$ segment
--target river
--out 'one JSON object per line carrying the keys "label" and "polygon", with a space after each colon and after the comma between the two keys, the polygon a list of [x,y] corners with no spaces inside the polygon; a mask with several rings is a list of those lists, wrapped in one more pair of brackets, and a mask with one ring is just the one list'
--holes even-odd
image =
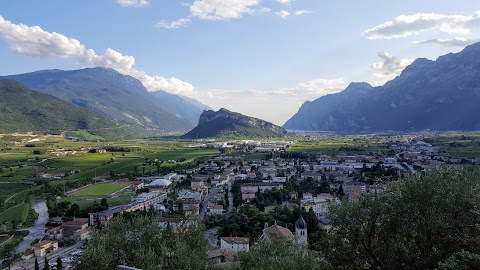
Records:
{"label": "river", "polygon": [[32,206],[33,210],[39,215],[35,223],[32,227],[28,228],[29,234],[25,236],[22,242],[15,249],[16,253],[21,253],[28,249],[31,245],[34,240],[38,239],[42,239],[45,235],[45,226],[49,218],[48,213],[48,209],[45,200],[39,200],[34,202]]}

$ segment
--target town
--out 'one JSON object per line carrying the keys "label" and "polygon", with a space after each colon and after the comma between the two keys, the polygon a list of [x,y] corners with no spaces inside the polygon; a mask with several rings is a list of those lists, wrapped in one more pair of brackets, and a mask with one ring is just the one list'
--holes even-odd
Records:
{"label": "town", "polygon": [[[380,196],[389,189],[389,183],[414,175],[422,175],[450,164],[463,164],[480,165],[480,158],[447,157],[441,153],[442,149],[432,144],[422,135],[400,135],[396,136],[375,136],[367,139],[357,138],[357,147],[347,147],[325,154],[320,151],[294,151],[304,143],[316,144],[315,139],[310,137],[298,137],[288,141],[257,141],[253,140],[207,141],[200,140],[186,145],[187,148],[216,149],[218,154],[202,156],[185,162],[170,159],[166,160],[173,168],[166,174],[157,175],[158,171],[139,172],[136,167],[133,172],[95,177],[92,183],[72,189],[47,200],[48,216],[45,234],[22,253],[21,260],[11,269],[33,269],[35,261],[42,263],[46,257],[53,269],[60,261],[64,270],[73,267],[83,251],[84,245],[92,239],[92,231],[106,226],[118,216],[155,215],[159,227],[176,229],[193,224],[201,224],[205,228],[204,235],[211,248],[205,255],[212,263],[221,265],[235,262],[240,252],[248,252],[253,244],[279,237],[302,249],[316,250],[322,234],[328,234],[332,227],[329,217],[330,208],[340,205],[344,201],[356,201],[365,196]],[[86,154],[109,155],[108,151],[103,148],[79,150]],[[368,143],[373,140],[384,148],[380,151],[370,151]],[[47,173],[38,173],[38,178],[46,178],[50,181],[57,181],[66,176],[46,177]],[[60,155],[57,149],[49,154],[53,156]],[[147,159],[146,163],[159,161]],[[69,155],[77,154],[70,150]]]}

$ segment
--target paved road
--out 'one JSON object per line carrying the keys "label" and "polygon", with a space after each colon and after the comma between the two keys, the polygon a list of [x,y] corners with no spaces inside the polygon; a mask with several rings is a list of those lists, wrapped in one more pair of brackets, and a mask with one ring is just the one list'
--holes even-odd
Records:
{"label": "paved road", "polygon": [[[70,253],[79,248],[84,244],[80,242],[76,244],[68,247],[63,248],[59,248],[58,250],[47,255],[48,261],[51,262],[55,262],[60,255],[62,257]],[[10,268],[13,270],[34,270],[34,266],[35,258],[32,258],[27,260],[23,260],[17,263]],[[40,268],[43,269],[44,259],[42,258],[38,260]]]}

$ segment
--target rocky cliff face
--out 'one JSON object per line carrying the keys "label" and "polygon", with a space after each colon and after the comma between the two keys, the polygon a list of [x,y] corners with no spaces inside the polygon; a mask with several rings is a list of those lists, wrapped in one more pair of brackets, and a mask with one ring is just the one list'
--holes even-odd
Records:
{"label": "rocky cliff face", "polygon": [[285,135],[286,131],[281,127],[260,119],[250,117],[224,109],[223,108],[216,112],[211,110],[204,111],[201,115],[199,121],[199,125],[185,135],[186,138],[202,138],[220,136],[234,136],[257,137],[279,137]]}
{"label": "rocky cliff face", "polygon": [[353,133],[380,132],[389,130],[406,132],[424,130],[436,130],[440,131],[455,130],[480,130],[480,83],[480,43],[466,47],[461,53],[443,55],[435,61],[424,59],[418,59],[405,69],[400,76],[380,87],[373,87],[364,83],[351,84],[347,89],[339,93],[325,96],[311,102],[305,102],[297,113],[285,123],[284,127],[288,129],[328,131],[343,133]]}

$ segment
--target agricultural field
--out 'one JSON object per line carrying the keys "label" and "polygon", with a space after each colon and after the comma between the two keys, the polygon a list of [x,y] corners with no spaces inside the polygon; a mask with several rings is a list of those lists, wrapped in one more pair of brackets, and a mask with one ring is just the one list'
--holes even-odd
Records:
{"label": "agricultural field", "polygon": [[436,146],[440,147],[440,154],[446,157],[459,158],[480,158],[480,133],[445,133],[443,134],[435,134],[428,137],[424,140]]}
{"label": "agricultural field", "polygon": [[74,193],[73,195],[77,197],[87,196],[90,197],[109,195],[121,190],[122,189],[131,185],[130,184],[129,182],[123,183],[117,182],[113,182],[115,183],[103,183],[95,184],[86,188],[80,190]]}
{"label": "agricultural field", "polygon": [[321,136],[300,140],[294,145],[288,149],[288,152],[315,152],[323,154],[359,154],[376,153],[388,151],[386,144],[382,142],[381,138],[370,136],[372,137],[360,136]]}
{"label": "agricultural field", "polygon": [[21,222],[26,222],[32,205],[24,203],[26,204],[22,204],[11,207],[0,213],[0,221],[1,223],[8,222],[20,221]]}

